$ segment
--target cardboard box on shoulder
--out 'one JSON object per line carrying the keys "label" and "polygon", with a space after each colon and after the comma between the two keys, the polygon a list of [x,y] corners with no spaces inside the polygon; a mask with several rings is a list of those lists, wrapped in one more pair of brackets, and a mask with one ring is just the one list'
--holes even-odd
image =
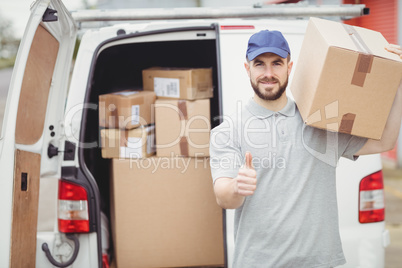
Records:
{"label": "cardboard box on shoulder", "polygon": [[165,100],[157,99],[155,104],[156,146],[157,156],[181,156],[202,157],[209,156],[209,142],[211,125],[210,120],[210,100],[206,99],[190,101],[191,100]]}
{"label": "cardboard box on shoulder", "polygon": [[382,135],[394,98],[402,76],[402,61],[396,54],[388,52],[384,48],[388,43],[381,33],[358,27],[346,25],[338,22],[315,18],[311,18],[308,25],[290,89],[303,119],[307,125],[329,130],[379,140]]}
{"label": "cardboard box on shoulder", "polygon": [[213,98],[212,68],[168,68],[154,67],[143,70],[143,88],[147,91],[154,91],[158,98],[182,99],[193,100],[198,99]]}
{"label": "cardboard box on shoulder", "polygon": [[169,158],[150,157],[150,158],[124,160],[112,159],[111,202],[111,218],[115,257],[117,261],[117,267],[181,267],[204,266],[220,266],[224,264],[224,251],[222,209],[217,205],[213,191],[213,187],[208,158],[187,158],[183,157]]}
{"label": "cardboard box on shoulder", "polygon": [[155,126],[156,125],[152,124],[147,126],[128,130],[120,129],[101,129],[101,135],[102,157],[105,158],[141,158],[148,157],[154,155],[156,151],[155,144]]}
{"label": "cardboard box on shoulder", "polygon": [[153,105],[156,99],[156,96],[154,92],[144,91],[121,91],[114,93],[99,95],[99,123],[100,127],[110,128],[131,129],[141,126],[144,126],[153,123],[152,113]]}

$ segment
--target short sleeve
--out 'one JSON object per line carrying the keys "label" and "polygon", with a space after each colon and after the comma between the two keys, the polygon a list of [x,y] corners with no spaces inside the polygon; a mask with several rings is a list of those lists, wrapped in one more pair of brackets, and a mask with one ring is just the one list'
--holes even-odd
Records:
{"label": "short sleeve", "polygon": [[368,139],[347,134],[329,131],[316,128],[308,126],[304,126],[303,131],[303,144],[305,149],[312,155],[316,158],[327,164],[336,167],[340,157],[344,157],[355,161],[358,157],[354,155],[363,147],[367,140]]}
{"label": "short sleeve", "polygon": [[341,156],[349,159],[354,161],[358,159],[358,155],[357,157],[356,154],[366,143],[367,141],[367,138],[360,137],[347,134],[344,134],[340,133],[339,136],[339,151]]}
{"label": "short sleeve", "polygon": [[227,177],[232,178],[236,177],[239,169],[241,165],[241,150],[239,145],[238,140],[235,136],[235,131],[224,121],[222,124],[215,128],[211,131],[210,140],[210,162],[211,172],[214,183],[216,179],[223,177]]}

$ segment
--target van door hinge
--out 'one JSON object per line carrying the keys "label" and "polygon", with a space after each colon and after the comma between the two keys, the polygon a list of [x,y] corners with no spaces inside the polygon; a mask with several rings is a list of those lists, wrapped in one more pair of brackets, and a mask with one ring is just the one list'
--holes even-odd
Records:
{"label": "van door hinge", "polygon": [[42,18],[42,21],[45,22],[51,22],[58,21],[57,10],[52,9],[48,8],[47,8]]}
{"label": "van door hinge", "polygon": [[48,148],[47,153],[49,158],[52,158],[54,156],[58,155],[58,154],[60,151],[59,152],[58,147],[56,147],[52,144],[50,142]]}

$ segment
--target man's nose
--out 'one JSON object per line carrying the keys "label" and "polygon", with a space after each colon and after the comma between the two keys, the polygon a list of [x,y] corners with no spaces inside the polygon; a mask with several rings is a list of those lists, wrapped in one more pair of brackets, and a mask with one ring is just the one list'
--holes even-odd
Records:
{"label": "man's nose", "polygon": [[268,66],[267,66],[264,71],[264,75],[269,78],[273,77],[273,71],[272,67]]}

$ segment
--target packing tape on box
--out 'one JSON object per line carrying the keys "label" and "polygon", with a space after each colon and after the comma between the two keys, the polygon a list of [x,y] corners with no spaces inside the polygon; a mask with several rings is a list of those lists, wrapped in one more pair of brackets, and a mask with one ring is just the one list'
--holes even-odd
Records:
{"label": "packing tape on box", "polygon": [[351,134],[353,127],[354,122],[356,117],[356,114],[351,113],[347,113],[343,115],[342,118],[339,129],[339,132],[349,134]]}
{"label": "packing tape on box", "polygon": [[124,130],[120,129],[119,132],[119,136],[120,136],[119,140],[120,140],[119,142],[121,147],[128,147],[128,139],[129,133],[128,135],[128,130]]}
{"label": "packing tape on box", "polygon": [[189,156],[189,151],[187,138],[184,136],[180,138],[180,154],[183,156]]}
{"label": "packing tape on box", "polygon": [[186,100],[179,100],[178,103],[179,114],[180,120],[186,120],[188,119],[187,110]]}
{"label": "packing tape on box", "polygon": [[372,54],[369,54],[359,53],[358,59],[355,68],[351,83],[351,84],[362,87],[363,88],[367,73],[370,73],[372,64],[374,58]]}
{"label": "packing tape on box", "polygon": [[[177,104],[179,111],[179,116],[181,121],[189,119],[188,118],[187,109],[186,100],[178,100],[178,106]],[[188,142],[186,137],[184,136],[180,138],[180,154],[183,156],[187,156],[189,155]]]}
{"label": "packing tape on box", "polygon": [[371,51],[364,41],[354,27],[349,25],[343,24],[343,26],[356,46],[359,52],[358,60],[357,60],[355,68],[352,79],[351,84],[362,87],[363,88],[367,73],[370,73],[373,60],[374,57]]}

